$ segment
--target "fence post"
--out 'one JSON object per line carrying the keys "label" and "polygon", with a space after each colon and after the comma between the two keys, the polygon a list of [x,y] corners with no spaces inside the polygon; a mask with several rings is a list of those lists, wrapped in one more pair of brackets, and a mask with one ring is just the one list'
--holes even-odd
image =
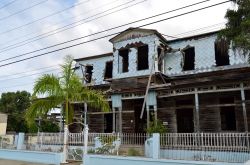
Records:
{"label": "fence post", "polygon": [[21,150],[24,143],[24,139],[25,135],[24,137],[25,134],[23,133],[19,133],[18,135],[17,146],[17,150]]}
{"label": "fence post", "polygon": [[152,136],[153,142],[153,146],[151,147],[153,147],[152,151],[153,153],[152,158],[155,159],[159,159],[160,155],[160,134],[158,133],[153,133],[153,138]]}
{"label": "fence post", "polygon": [[85,158],[88,152],[88,131],[89,129],[87,123],[84,127],[84,146],[83,159]]}

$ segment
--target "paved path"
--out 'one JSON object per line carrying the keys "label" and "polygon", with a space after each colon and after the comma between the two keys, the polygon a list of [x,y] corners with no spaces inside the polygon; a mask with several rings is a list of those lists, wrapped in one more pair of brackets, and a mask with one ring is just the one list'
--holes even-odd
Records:
{"label": "paved path", "polygon": [[[46,164],[34,163],[30,162],[18,161],[10,160],[0,159],[0,165],[44,165]],[[82,163],[80,162],[75,162],[73,163],[69,163],[65,165],[79,165]]]}

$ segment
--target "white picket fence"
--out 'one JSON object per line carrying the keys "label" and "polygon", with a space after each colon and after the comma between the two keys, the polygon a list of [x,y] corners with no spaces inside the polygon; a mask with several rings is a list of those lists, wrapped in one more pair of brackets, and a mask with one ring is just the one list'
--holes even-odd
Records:
{"label": "white picket fence", "polygon": [[222,151],[236,151],[245,152],[249,150],[249,139],[250,141],[249,133],[167,133],[165,134],[161,134],[161,148],[172,149],[187,149],[191,150],[194,149],[201,150]]}
{"label": "white picket fence", "polygon": [[[172,159],[183,159],[215,161],[240,162],[250,159],[249,154],[250,156],[250,133],[166,133],[160,135],[160,151],[161,158]],[[44,151],[49,152],[62,152],[63,149],[64,133],[40,133],[36,134],[25,134],[22,150]],[[104,143],[111,143],[118,139],[120,143],[119,147],[143,147],[146,141],[151,135],[144,133],[89,133],[88,138],[88,145],[90,149],[95,147],[96,139],[97,138]],[[81,160],[83,151],[84,141],[84,137],[83,133],[68,133],[68,147],[69,159]],[[17,137],[16,135],[6,135],[4,136],[0,136],[0,148],[9,149],[16,149]]]}
{"label": "white picket fence", "polygon": [[161,158],[172,159],[184,159],[214,161],[238,162],[243,162],[250,159],[249,137],[250,133],[167,133],[165,134],[161,134],[160,139],[161,154]]}

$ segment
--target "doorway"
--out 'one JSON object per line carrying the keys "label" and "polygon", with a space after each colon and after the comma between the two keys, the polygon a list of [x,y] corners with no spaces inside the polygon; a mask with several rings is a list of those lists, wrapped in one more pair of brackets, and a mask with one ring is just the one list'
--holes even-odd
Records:
{"label": "doorway", "polygon": [[134,132],[137,133],[145,133],[146,131],[147,124],[146,113],[147,113],[145,108],[144,111],[143,117],[141,120],[140,116],[142,108],[143,100],[144,99],[139,99],[141,100],[135,100],[134,105],[134,116],[135,120],[134,124],[135,122]]}
{"label": "doorway", "polygon": [[189,108],[184,108],[186,109],[178,109],[176,110],[177,124],[177,132],[180,133],[193,133],[194,131],[193,113],[193,109]]}
{"label": "doorway", "polygon": [[113,127],[113,114],[111,113],[107,114],[104,114],[104,133],[112,133],[113,129],[112,131]]}

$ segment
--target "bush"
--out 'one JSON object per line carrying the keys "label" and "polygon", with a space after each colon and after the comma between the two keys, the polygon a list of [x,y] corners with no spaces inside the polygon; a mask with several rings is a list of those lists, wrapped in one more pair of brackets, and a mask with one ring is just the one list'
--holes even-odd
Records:
{"label": "bush", "polygon": [[150,125],[148,129],[146,129],[146,132],[150,134],[155,133],[165,133],[167,132],[167,128],[163,125],[162,121],[158,120],[159,119],[155,120],[155,118],[151,123],[150,121]]}
{"label": "bush", "polygon": [[141,155],[139,151],[133,148],[129,148],[128,152],[128,156],[140,156]]}

